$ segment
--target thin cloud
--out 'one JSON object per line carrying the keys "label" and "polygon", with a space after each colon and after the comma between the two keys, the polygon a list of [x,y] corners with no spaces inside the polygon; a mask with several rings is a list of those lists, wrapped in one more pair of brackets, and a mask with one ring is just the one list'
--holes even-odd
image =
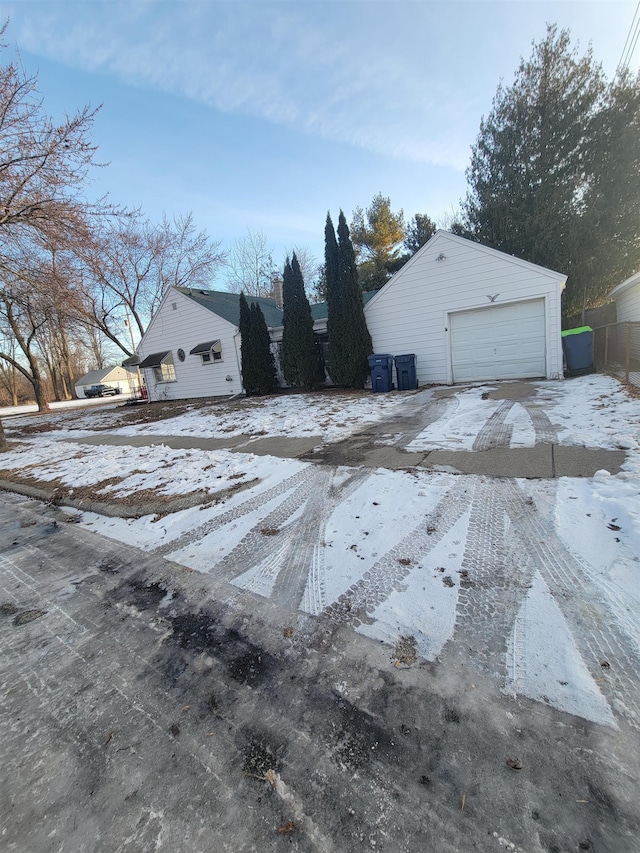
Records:
{"label": "thin cloud", "polygon": [[452,126],[447,120],[447,99],[429,94],[446,88],[446,66],[438,69],[434,52],[425,52],[423,39],[396,32],[401,7],[422,25],[434,8],[429,4],[162,3],[112,3],[29,4],[30,15],[16,14],[16,39],[23,49],[85,70],[114,75],[130,83],[179,94],[224,112],[261,118],[278,125],[400,159],[442,165],[461,170],[468,159],[469,131],[477,126],[479,117],[469,110],[470,122]]}

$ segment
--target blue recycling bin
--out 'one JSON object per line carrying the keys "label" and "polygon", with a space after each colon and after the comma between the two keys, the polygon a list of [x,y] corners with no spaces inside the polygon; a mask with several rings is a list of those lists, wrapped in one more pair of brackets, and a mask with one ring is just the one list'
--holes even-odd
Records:
{"label": "blue recycling bin", "polygon": [[417,388],[416,359],[415,354],[395,355],[395,360],[397,383],[398,390],[413,390]]}
{"label": "blue recycling bin", "polygon": [[387,392],[392,390],[393,386],[393,380],[392,376],[393,366],[393,355],[387,354],[373,354],[368,356],[368,360],[371,376],[372,392]]}
{"label": "blue recycling bin", "polygon": [[582,375],[594,372],[593,359],[593,329],[587,326],[562,331],[562,341],[567,373],[570,376]]}

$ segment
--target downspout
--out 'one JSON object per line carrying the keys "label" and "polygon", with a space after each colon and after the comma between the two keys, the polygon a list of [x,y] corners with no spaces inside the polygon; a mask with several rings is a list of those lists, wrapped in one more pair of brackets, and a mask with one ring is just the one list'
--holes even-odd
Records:
{"label": "downspout", "polygon": [[234,336],[234,348],[236,357],[236,361],[238,370],[238,374],[240,378],[241,391],[235,393],[231,395],[231,399],[242,395],[244,391],[241,368],[241,364],[240,355],[238,351],[238,341],[240,337],[240,333],[238,329]]}

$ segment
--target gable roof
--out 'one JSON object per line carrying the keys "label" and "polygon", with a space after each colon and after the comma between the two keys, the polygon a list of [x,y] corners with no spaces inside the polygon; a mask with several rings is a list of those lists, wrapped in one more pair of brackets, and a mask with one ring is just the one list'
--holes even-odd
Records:
{"label": "gable roof", "polygon": [[[312,317],[314,321],[328,318],[328,306],[326,301],[324,302],[314,303],[310,304]],[[366,291],[362,295],[363,306],[367,304],[376,294],[379,291]]]}
{"label": "gable roof", "polygon": [[635,285],[640,283],[640,271],[634,274],[610,291],[607,298],[613,298],[618,296]]}
{"label": "gable roof", "polygon": [[[120,378],[123,380],[130,377],[132,378],[135,376],[135,372],[127,370],[126,367],[113,366],[103,369],[90,371],[75,381],[74,385],[86,385],[101,384],[117,369],[122,370],[126,375]],[[111,381],[118,381],[118,377],[114,377]]]}
{"label": "gable roof", "polygon": [[439,228],[432,236],[385,284],[382,288],[374,293],[374,298],[384,292],[415,263],[419,257],[436,248],[437,244],[443,241],[452,242],[467,246],[471,246],[479,252],[499,257],[514,264],[537,272],[557,281],[561,286],[561,290],[566,286],[567,275],[541,266],[485,245],[454,234]]}
{"label": "gable roof", "polygon": [[[174,289],[204,308],[216,314],[236,327],[239,325],[240,312],[239,305],[239,294],[225,291],[220,291],[174,286]],[[247,296],[248,303],[257,303],[261,309],[268,327],[275,327],[282,326],[283,311],[277,307],[274,300],[266,298]]]}

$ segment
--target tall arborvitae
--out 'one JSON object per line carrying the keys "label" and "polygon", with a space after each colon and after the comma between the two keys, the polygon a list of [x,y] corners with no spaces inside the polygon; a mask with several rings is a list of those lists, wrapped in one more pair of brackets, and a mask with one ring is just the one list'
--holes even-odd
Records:
{"label": "tall arborvitae", "polygon": [[255,383],[252,393],[260,395],[273,393],[276,387],[276,373],[273,355],[270,348],[270,337],[264,316],[258,303],[252,302],[250,309],[250,330],[252,342],[252,358],[254,359]]}
{"label": "tall arborvitae", "polygon": [[372,353],[372,341],[366,323],[354,249],[351,240],[349,230],[344,214],[340,210],[338,229],[338,277],[341,294],[341,309],[343,320],[342,357],[343,361],[342,374],[343,384],[356,388],[362,388],[369,373],[367,356]]}
{"label": "tall arborvitae", "polygon": [[241,337],[241,365],[242,383],[246,393],[251,394],[250,390],[255,384],[255,379],[253,373],[252,342],[250,309],[245,296],[241,291],[239,298],[239,308],[240,312],[239,325],[239,330]]}
{"label": "tall arborvitae", "polygon": [[287,257],[283,278],[283,298],[284,302],[283,313],[282,366],[285,379],[292,386],[302,385],[305,390],[312,390],[315,384],[323,379],[320,354],[313,328],[313,320],[309,303],[304,288],[303,277],[295,252],[290,263]]}
{"label": "tall arborvitae", "polygon": [[241,369],[243,386],[247,395],[258,395],[271,393],[275,390],[276,380],[274,361],[270,348],[270,339],[264,316],[258,304],[252,303],[250,308],[243,293],[241,293],[239,302],[240,312],[239,329],[241,336]]}
{"label": "tall arborvitae", "polygon": [[326,285],[328,350],[327,361],[327,371],[334,384],[339,385],[348,384],[344,375],[344,363],[343,352],[345,345],[345,338],[347,333],[342,302],[342,289],[340,283],[338,268],[338,247],[334,227],[328,212],[325,227],[325,273]]}

